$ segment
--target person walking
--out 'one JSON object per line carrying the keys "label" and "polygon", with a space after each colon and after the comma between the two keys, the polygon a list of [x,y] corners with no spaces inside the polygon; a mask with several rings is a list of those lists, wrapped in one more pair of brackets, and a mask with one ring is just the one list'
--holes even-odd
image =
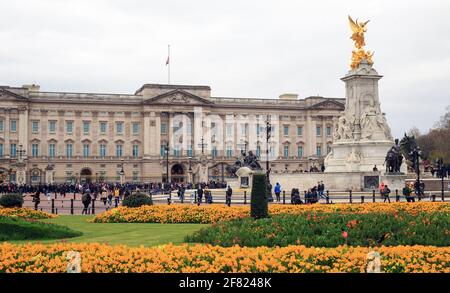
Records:
{"label": "person walking", "polygon": [[115,206],[117,208],[119,203],[120,197],[120,191],[118,187],[117,186],[114,190],[114,194]]}
{"label": "person walking", "polygon": [[231,205],[232,189],[229,185],[228,185],[226,192],[226,204],[229,208]]}
{"label": "person walking", "polygon": [[383,191],[382,194],[384,198],[384,202],[386,202],[387,199],[390,204],[390,198],[389,196],[391,191],[388,187],[388,185],[384,185]]}
{"label": "person walking", "polygon": [[112,203],[113,195],[110,191],[107,197],[106,210],[106,211],[110,210],[112,206]]}
{"label": "person walking", "polygon": [[323,181],[319,181],[321,182],[318,182],[317,190],[319,198],[320,199],[326,199],[326,197],[324,195],[325,185],[324,187]]}
{"label": "person walking", "polygon": [[197,204],[199,207],[202,201],[203,193],[203,189],[201,184],[199,184],[197,191]]}
{"label": "person walking", "polygon": [[39,203],[40,205],[40,192],[39,187],[36,192],[33,196],[32,202],[33,201],[34,203],[34,207],[36,211],[38,208]]}
{"label": "person walking", "polygon": [[274,188],[274,192],[276,196],[276,202],[279,203],[280,201],[281,185],[277,182]]}
{"label": "person walking", "polygon": [[409,202],[415,202],[414,197],[411,196],[412,192],[412,191],[409,185],[407,184],[406,184],[402,191],[402,192],[405,197],[408,203]]}
{"label": "person walking", "polygon": [[91,202],[92,198],[89,189],[88,188],[82,196],[82,203],[84,207],[82,211],[82,214],[88,214],[89,212],[89,206]]}

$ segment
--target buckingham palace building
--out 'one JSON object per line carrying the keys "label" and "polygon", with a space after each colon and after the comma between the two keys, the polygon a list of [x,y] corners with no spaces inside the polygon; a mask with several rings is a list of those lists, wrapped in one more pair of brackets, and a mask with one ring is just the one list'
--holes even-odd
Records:
{"label": "buckingham palace building", "polygon": [[[145,84],[133,94],[116,94],[53,92],[42,92],[39,85],[25,85],[21,87],[0,86],[0,181],[33,184],[48,182],[116,181],[165,182],[168,176],[171,182],[203,182],[211,180],[226,181],[230,176],[226,167],[232,165],[242,153],[251,151],[259,157],[263,167],[268,159],[271,173],[282,173],[301,172],[321,165],[330,148],[333,138],[334,124],[344,109],[345,100],[341,98],[328,98],[317,96],[300,98],[295,94],[284,94],[274,98],[213,97],[209,86]],[[271,125],[269,136],[266,130]]]}

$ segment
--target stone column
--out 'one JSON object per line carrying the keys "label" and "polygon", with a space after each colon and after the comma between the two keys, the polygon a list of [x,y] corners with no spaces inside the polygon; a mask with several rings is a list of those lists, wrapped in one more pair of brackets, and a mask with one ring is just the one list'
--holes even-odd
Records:
{"label": "stone column", "polygon": [[5,158],[9,158],[10,156],[10,109],[5,108],[4,110],[5,114],[4,131],[4,152]]}
{"label": "stone column", "polygon": [[25,107],[23,107],[19,109],[19,122],[18,126],[19,138],[19,145],[22,145],[24,150],[25,150],[25,155],[28,155],[28,109]]}
{"label": "stone column", "polygon": [[143,127],[143,135],[142,133],[143,141],[143,158],[147,158],[150,156],[151,152],[151,144],[155,143],[154,139],[151,143],[151,136],[152,128],[150,124],[150,112],[144,112]]}
{"label": "stone column", "polygon": [[151,151],[151,155],[155,156],[159,156],[160,154],[161,138],[161,112],[151,112],[151,120],[154,121],[155,125],[151,127],[152,131],[151,132],[151,140],[150,138],[151,145],[150,149]]}
{"label": "stone column", "polygon": [[202,153],[201,152],[201,147],[198,146],[201,142],[202,134],[203,134],[202,123],[203,115],[202,108],[200,107],[195,107],[194,110],[194,116],[193,131],[194,135],[193,152],[193,156],[197,156]]}

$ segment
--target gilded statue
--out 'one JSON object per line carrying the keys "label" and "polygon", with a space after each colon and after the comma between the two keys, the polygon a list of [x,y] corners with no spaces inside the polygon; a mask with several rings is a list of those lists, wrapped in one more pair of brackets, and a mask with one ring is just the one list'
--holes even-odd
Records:
{"label": "gilded statue", "polygon": [[366,27],[369,21],[363,22],[358,22],[358,20],[354,21],[349,15],[348,17],[350,26],[352,33],[351,39],[355,42],[355,47],[356,49],[352,51],[351,68],[354,69],[358,68],[361,61],[365,59],[371,66],[373,63],[372,57],[374,52],[367,51],[363,48],[365,44],[364,34],[366,33],[367,29]]}

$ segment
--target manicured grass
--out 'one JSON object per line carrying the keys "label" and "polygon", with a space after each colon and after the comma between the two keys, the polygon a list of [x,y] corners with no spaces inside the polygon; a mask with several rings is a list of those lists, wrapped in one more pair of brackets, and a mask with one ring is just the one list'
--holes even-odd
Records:
{"label": "manicured grass", "polygon": [[[88,223],[87,220],[92,218],[92,216],[66,216],[62,215],[57,218],[53,219],[42,220],[42,221],[66,226],[74,230],[82,232],[83,236],[67,239],[68,242],[92,242],[107,243],[112,245],[117,244],[122,244],[132,246],[137,246],[141,245],[148,246],[155,246],[170,243],[178,244],[182,243],[185,236],[198,230],[203,227],[208,226],[201,224],[166,224],[134,223]],[[60,240],[44,240],[38,241],[44,243],[52,243],[62,241]],[[26,241],[11,241],[14,243],[23,243]]]}

